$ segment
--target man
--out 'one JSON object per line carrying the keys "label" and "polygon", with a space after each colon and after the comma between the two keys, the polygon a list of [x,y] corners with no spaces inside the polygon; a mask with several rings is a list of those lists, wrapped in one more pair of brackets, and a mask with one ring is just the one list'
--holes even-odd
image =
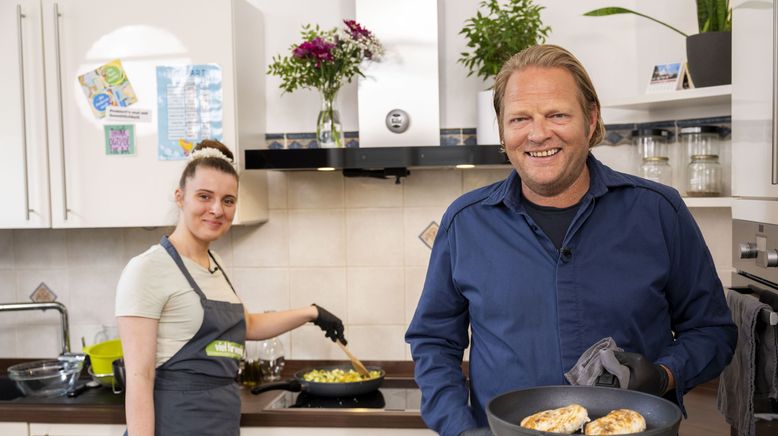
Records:
{"label": "man", "polygon": [[[734,352],[736,333],[711,256],[700,232],[678,193],[669,187],[610,170],[589,154],[589,148],[601,141],[604,131],[598,98],[586,71],[574,56],[559,46],[541,45],[528,48],[508,60],[495,80],[494,96],[501,141],[515,171],[503,181],[462,195],[445,212],[432,252],[423,293],[406,335],[416,366],[416,380],[422,391],[422,416],[427,424],[442,435],[478,434],[470,429],[487,426],[484,408],[489,400],[502,392],[534,386],[567,384],[564,375],[587,349],[601,339],[610,336],[625,352],[616,356],[631,372],[630,388],[668,397],[682,406],[682,396],[694,386],[718,376]],[[470,327],[469,391],[460,366],[467,346]]]}

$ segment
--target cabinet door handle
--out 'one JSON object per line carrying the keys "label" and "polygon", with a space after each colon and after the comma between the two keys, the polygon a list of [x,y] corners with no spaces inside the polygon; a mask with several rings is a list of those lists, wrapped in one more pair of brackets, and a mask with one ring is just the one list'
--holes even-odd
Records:
{"label": "cabinet door handle", "polygon": [[29,186],[28,163],[27,127],[26,116],[25,77],[22,20],[25,16],[22,11],[21,4],[17,4],[17,9],[18,53],[19,69],[21,130],[21,134],[23,157],[24,199],[24,206],[25,220],[30,221],[30,197]]}
{"label": "cabinet door handle", "polygon": [[772,84],[772,181],[773,186],[778,184],[778,122],[775,120],[778,115],[778,28],[778,2],[773,0],[773,53]]}
{"label": "cabinet door handle", "polygon": [[58,3],[53,3],[54,20],[55,52],[56,72],[58,91],[57,95],[58,99],[59,135],[59,141],[61,156],[62,203],[63,207],[63,219],[67,221],[69,211],[67,197],[66,157],[65,153],[64,126],[62,86],[61,61],[60,44],[60,35],[59,20],[61,16],[59,9]]}

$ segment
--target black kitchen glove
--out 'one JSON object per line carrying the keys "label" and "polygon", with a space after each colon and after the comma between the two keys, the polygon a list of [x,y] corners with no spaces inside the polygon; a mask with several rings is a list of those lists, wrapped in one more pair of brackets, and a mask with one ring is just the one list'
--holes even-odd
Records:
{"label": "black kitchen glove", "polygon": [[659,365],[652,363],[641,354],[637,353],[615,351],[614,354],[618,361],[629,368],[630,373],[630,377],[628,389],[648,393],[657,396],[663,396],[666,392],[669,381],[666,371]]}
{"label": "black kitchen glove", "polygon": [[479,428],[474,428],[466,430],[460,433],[459,436],[494,436],[489,427],[481,427]]}
{"label": "black kitchen glove", "polygon": [[340,340],[345,345],[347,345],[347,341],[344,336],[344,327],[342,322],[339,318],[320,306],[313,304],[317,309],[318,313],[317,318],[312,322],[321,328],[325,332],[325,336],[329,338],[334,342]]}

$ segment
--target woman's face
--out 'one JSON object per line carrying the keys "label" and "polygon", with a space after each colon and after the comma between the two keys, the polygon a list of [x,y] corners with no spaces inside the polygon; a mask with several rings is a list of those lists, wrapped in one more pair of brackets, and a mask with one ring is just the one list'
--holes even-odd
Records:
{"label": "woman's face", "polygon": [[180,209],[180,216],[179,225],[185,225],[192,235],[201,241],[212,242],[220,237],[229,230],[236,210],[238,182],[236,178],[232,175],[210,167],[198,166],[195,171],[193,177],[187,179],[184,188],[176,189],[176,201]]}

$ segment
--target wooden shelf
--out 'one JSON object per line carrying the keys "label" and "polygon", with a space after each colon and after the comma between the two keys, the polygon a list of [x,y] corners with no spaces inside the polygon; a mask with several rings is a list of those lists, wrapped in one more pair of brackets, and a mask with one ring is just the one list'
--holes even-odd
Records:
{"label": "wooden shelf", "polygon": [[647,110],[668,109],[686,107],[693,105],[706,104],[704,105],[726,104],[731,102],[731,93],[732,89],[731,85],[723,85],[721,86],[698,88],[662,93],[649,94],[633,97],[612,100],[603,103],[603,108],[642,110]]}
{"label": "wooden shelf", "polygon": [[688,208],[729,208],[732,206],[733,198],[731,197],[684,197],[684,200]]}

